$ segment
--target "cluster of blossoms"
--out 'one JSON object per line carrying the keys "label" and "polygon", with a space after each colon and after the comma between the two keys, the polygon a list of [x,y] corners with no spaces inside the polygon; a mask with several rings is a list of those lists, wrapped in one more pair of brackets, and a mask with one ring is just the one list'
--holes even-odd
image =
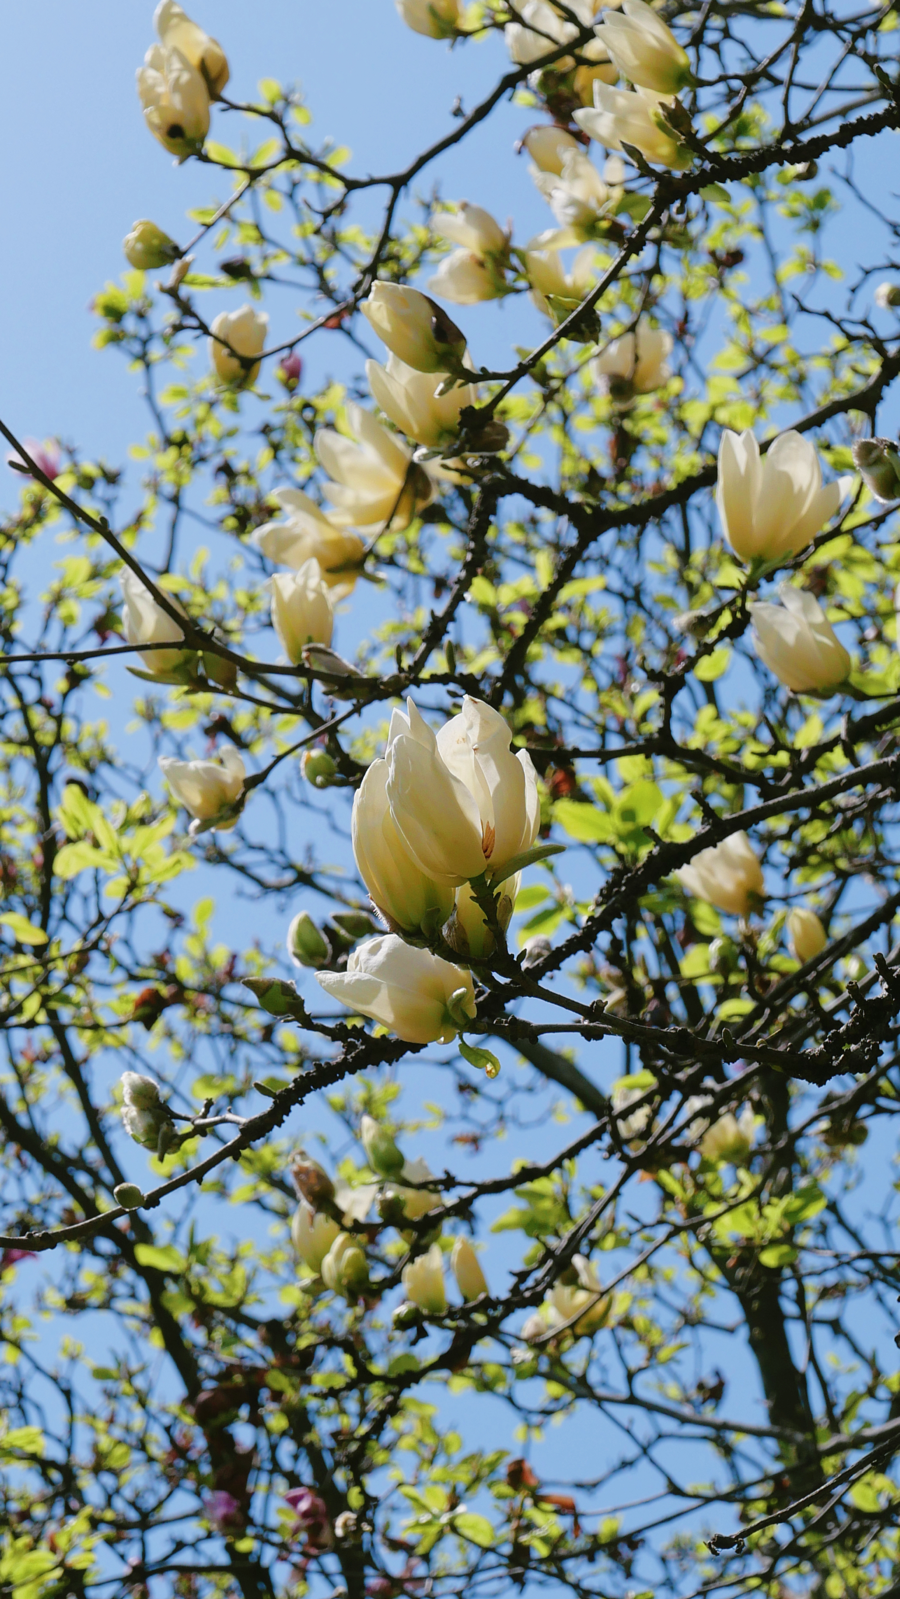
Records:
{"label": "cluster of blossoms", "polygon": [[[412,702],[393,713],[384,756],[371,764],[354,800],[352,828],[356,865],[387,932],[357,945],[343,971],[319,971],[320,986],[358,1016],[370,1018],[413,1045],[451,1041],[477,1014],[471,966],[490,959],[511,918],[523,866],[540,857],[538,785],[527,753],[512,751],[508,724],[491,706],[467,696],[460,712],[435,733]],[[478,429],[476,377],[463,334],[432,297],[408,286],[376,280],[360,308],[388,350],[386,361],[366,363],[370,391],[385,420],[353,402],[346,406],[344,432],[321,428],[314,440],[326,509],[297,487],[274,491],[282,516],[257,528],[252,541],[281,571],[271,578],[271,622],[289,663],[316,671],[331,687],[357,670],[332,652],[335,604],[351,593],[370,549],[384,530],[404,531],[445,485],[467,480],[479,455],[505,448],[508,430],[497,422]],[[691,80],[688,57],[667,25],[644,0],[630,0],[595,24],[593,0],[575,0],[562,11],[550,0],[527,0],[505,34],[512,61],[533,68],[532,82],[557,119],[524,135],[536,180],[559,226],[514,251],[510,234],[487,211],[465,202],[436,218],[436,232],[454,247],[428,285],[433,294],[463,306],[508,293],[515,264],[540,307],[559,324],[590,296],[592,242],[601,239],[624,194],[623,144],[664,166],[682,167],[691,155],[675,134],[676,96]],[[719,451],[717,503],[724,536],[754,582],[799,555],[837,514],[853,479],[824,484],[816,447],[797,432],[784,432],[762,453],[753,433],[724,430]],[[145,115],[156,136],[181,159],[198,149],[209,125],[209,106],[229,79],[221,48],[169,0],[154,15],[159,38],[138,78]],[[785,582],[778,601],[750,604],[755,649],[768,669],[794,693],[831,694],[846,681],[852,662],[813,595]],[[589,366],[593,381],[620,412],[669,382],[672,336],[644,316],[597,351]],[[122,574],[125,637],[142,650],[148,676],[185,683],[196,669],[174,598],[165,610],[133,571]],[[220,759],[160,762],[167,783],[193,816],[192,830],[235,825],[247,777],[239,750],[228,748]],[[702,853],[679,874],[684,888],[743,918],[763,897],[762,867],[741,833]],[[210,356],[217,381],[240,388],[254,382],[264,355],[267,319],[249,305],[217,317],[210,330]],[[432,38],[451,38],[462,29],[458,0],[396,0],[408,26]],[[179,258],[179,248],[142,222],[128,239],[129,258],[142,265]],[[826,937],[813,911],[791,911],[788,926],[798,960],[812,959]],[[591,137],[610,155],[601,177],[584,149]],[[562,265],[561,250],[580,246],[572,268]]]}
{"label": "cluster of blossoms", "polygon": [[[419,1241],[420,1253],[415,1253],[402,1270],[401,1279],[406,1298],[394,1314],[399,1326],[421,1314],[435,1316],[445,1315],[448,1307],[444,1276],[444,1252],[440,1240],[440,1225],[429,1228],[422,1237],[418,1225],[440,1206],[434,1176],[423,1159],[406,1160],[388,1129],[367,1115],[362,1118],[360,1135],[369,1168],[377,1180],[355,1186],[335,1185],[318,1163],[302,1155],[293,1163],[292,1174],[301,1199],[292,1221],[292,1238],[296,1254],[308,1274],[308,1286],[314,1291],[328,1290],[353,1303],[362,1297],[375,1302],[383,1291],[380,1281],[371,1279],[364,1225],[374,1205],[383,1225],[396,1228],[408,1249]],[[451,1246],[451,1269],[463,1300],[473,1302],[488,1292],[486,1280],[471,1242],[460,1234]]]}

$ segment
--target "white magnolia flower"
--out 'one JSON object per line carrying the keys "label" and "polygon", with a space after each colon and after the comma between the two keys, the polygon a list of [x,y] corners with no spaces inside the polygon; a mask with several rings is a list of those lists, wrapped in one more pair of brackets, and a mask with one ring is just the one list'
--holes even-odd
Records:
{"label": "white magnolia flower", "polygon": [[696,1144],[702,1157],[709,1161],[726,1161],[736,1165],[744,1165],[752,1148],[755,1132],[755,1116],[751,1107],[745,1106],[739,1117],[729,1111],[714,1119],[710,1101],[703,1096],[696,1096],[688,1100],[685,1106],[685,1113],[696,1117],[685,1130],[689,1141]]}
{"label": "white magnolia flower", "polygon": [[797,908],[791,910],[787,917],[787,929],[791,953],[801,964],[805,964],[822,952],[828,944],[828,938],[824,927],[818,915],[808,908]]}
{"label": "white magnolia flower", "polygon": [[318,562],[324,582],[332,588],[336,599],[352,591],[356,581],[355,567],[360,563],[366,546],[359,535],[336,525],[304,491],[286,488],[274,490],[273,497],[286,514],[286,520],[268,522],[255,530],[250,541],[271,560],[298,570],[311,558]]}
{"label": "white magnolia flower", "polygon": [[255,383],[261,363],[255,359],[252,366],[245,365],[239,357],[254,358],[260,355],[264,349],[269,319],[267,314],[256,311],[248,302],[235,311],[219,313],[212,322],[209,343],[210,358],[217,377],[221,382],[231,385],[247,386]]}
{"label": "white magnolia flower", "polygon": [[422,871],[408,850],[391,815],[387,795],[388,762],[385,758],[371,763],[355,796],[352,815],[352,841],[356,862],[374,905],[392,931],[414,935],[440,927],[452,911],[454,895],[451,887],[437,884]]}
{"label": "white magnolia flower", "polygon": [[527,752],[511,753],[509,728],[504,718],[484,703],[466,695],[461,713],[448,721],[436,736],[409,699],[407,715],[393,711],[387,754],[389,770],[386,791],[391,814],[401,838],[423,872],[435,882],[456,887],[490,869],[495,876],[501,867],[534,844],[540,821],[536,777]]}
{"label": "white magnolia flower", "polygon": [[123,242],[123,251],[130,265],[140,271],[153,270],[170,263],[179,256],[179,246],[150,219],[142,219],[135,222]]}
{"label": "white magnolia flower", "polygon": [[[227,806],[232,805],[241,794],[246,776],[244,763],[239,751],[229,744],[223,748],[220,760],[202,759],[183,761],[170,757],[159,757],[158,764],[167,784],[174,796],[191,814],[197,821],[211,821]],[[221,824],[223,830],[233,827],[235,823],[233,818]]]}
{"label": "white magnolia flower", "polygon": [[210,116],[209,92],[203,77],[180,50],[155,44],[146,53],[143,66],[137,72],[137,87],[147,126],[166,149],[181,159],[199,150],[209,130]]}
{"label": "white magnolia flower", "polygon": [[435,1242],[427,1252],[408,1264],[403,1270],[401,1276],[403,1287],[408,1299],[427,1314],[442,1315],[448,1310],[444,1281],[443,1256],[440,1246]]}
{"label": "white magnolia flower", "polygon": [[[597,234],[599,224],[608,214],[618,192],[601,175],[585,152],[579,148],[565,154],[561,175],[532,169],[533,182],[548,202],[561,230],[553,242],[557,248],[584,242]],[[619,173],[621,165],[616,163],[615,174]]]}
{"label": "white magnolia flower", "polygon": [[291,1227],[292,1240],[298,1256],[312,1271],[319,1273],[324,1261],[341,1230],[339,1224],[329,1216],[316,1212],[306,1201],[302,1201],[295,1212]]}
{"label": "white magnolia flower", "polygon": [[893,309],[900,305],[900,284],[893,283],[885,281],[877,286],[874,293],[874,302],[880,309]]}
{"label": "white magnolia flower", "polygon": [[726,429],[720,440],[716,499],[724,534],[738,557],[748,562],[755,558],[776,559],[800,552],[834,516],[854,481],[848,477],[823,486],[819,457],[812,442],[792,429],[780,435],[763,457],[752,429],[739,434]]}
{"label": "white magnolia flower", "polygon": [[556,309],[565,316],[584,300],[593,283],[594,246],[586,245],[578,251],[568,271],[557,248],[543,247],[540,236],[533,240],[524,253],[524,265],[531,289],[531,298],[538,309],[544,314],[555,318],[553,302],[557,302]]}
{"label": "white magnolia flower", "polygon": [[837,638],[824,613],[813,595],[785,584],[779,589],[781,604],[759,603],[750,605],[749,610],[754,628],[756,651],[764,663],[783,684],[794,692],[833,692],[846,679],[851,668],[851,656]]}
{"label": "white magnolia flower", "polygon": [[460,1235],[455,1242],[451,1258],[451,1267],[460,1292],[465,1301],[470,1302],[489,1292],[487,1282],[476,1252],[469,1240]]}
{"label": "white magnolia flower", "polygon": [[548,174],[561,175],[566,157],[570,154],[583,152],[583,146],[574,136],[555,123],[534,126],[525,134],[522,143],[539,171]]}
{"label": "white magnolia flower", "polygon": [[700,851],[688,864],[674,874],[689,893],[710,903],[727,914],[747,916],[756,902],[764,897],[765,891],[762,867],[745,832],[740,830],[716,846]]}
{"label": "white magnolia flower", "polygon": [[375,331],[391,352],[409,366],[421,372],[442,374],[454,369],[465,353],[465,337],[440,307],[430,298],[414,288],[380,281],[373,285],[369,295],[360,308]]}
{"label": "white magnolia flower", "polygon": [[573,1322],[574,1317],[579,1316],[570,1329],[576,1337],[588,1336],[604,1324],[609,1311],[609,1298],[605,1296],[592,1264],[583,1256],[578,1254],[573,1257],[572,1264],[577,1274],[579,1286],[556,1284],[549,1294],[548,1299],[550,1330],[561,1328]]}
{"label": "white magnolia flower", "polygon": [[229,68],[226,56],[219,43],[188,17],[180,5],[173,0],[160,0],[153,17],[153,24],[165,49],[177,49],[202,76],[213,99],[220,96],[229,79]]}
{"label": "white magnolia flower", "polygon": [[[385,1201],[397,1200],[401,1203],[404,1215],[408,1220],[416,1221],[440,1207],[442,1202],[439,1194],[432,1189],[417,1186],[434,1182],[434,1175],[422,1157],[406,1162],[401,1175],[405,1179],[405,1183],[388,1183],[383,1190]],[[405,1186],[413,1183],[415,1187]]]}
{"label": "white magnolia flower", "polygon": [[[124,602],[123,629],[127,643],[138,646],[177,643],[180,647],[172,650],[160,649],[148,650],[141,658],[147,671],[155,675],[164,675],[175,671],[184,660],[185,643],[184,634],[178,623],[164,612],[138,577],[129,569],[124,569],[119,576]],[[182,608],[172,596],[166,596],[180,612]]]}
{"label": "white magnolia flower", "polygon": [[[509,22],[504,29],[505,41],[512,61],[518,65],[529,65],[577,38],[579,29],[558,10],[551,0],[526,0],[517,7],[524,22]],[[577,17],[582,26],[591,26],[598,9],[597,0],[566,0],[567,10]],[[588,60],[603,61],[608,59],[604,43],[595,37],[577,48],[579,55]],[[552,65],[555,71],[570,71],[574,63],[572,56],[564,56]]]}
{"label": "white magnolia flower", "polygon": [[641,320],[636,329],[612,341],[591,363],[592,375],[597,385],[605,388],[619,405],[626,404],[636,395],[651,392],[667,383],[672,373],[667,360],[673,348],[673,337],[664,330],[653,328]]}
{"label": "white magnolia flower", "polygon": [[371,360],[366,363],[366,374],[372,394],[381,409],[400,430],[423,447],[439,449],[451,444],[459,435],[459,415],[463,408],[477,404],[477,390],[474,385],[458,385],[439,397],[436,392],[440,384],[440,374],[425,374],[407,366],[391,353],[384,367]]}
{"label": "white magnolia flower", "polygon": [[692,154],[667,128],[661,114],[671,101],[648,90],[638,88],[633,91],[621,90],[597,81],[594,85],[594,107],[576,110],[573,115],[574,121],[595,140],[609,149],[621,151],[625,143],[635,146],[648,162],[676,170],[691,166]]}
{"label": "white magnolia flower", "polygon": [[330,480],[323,485],[323,492],[334,507],[329,518],[337,526],[370,528],[376,525],[397,530],[406,529],[417,513],[433,498],[434,484],[424,470],[413,463],[411,450],[359,405],[351,402],[345,407],[350,438],[331,429],[320,429],[315,438],[316,453]]}
{"label": "white magnolia flower", "polygon": [[622,12],[608,16],[598,34],[612,60],[622,75],[636,85],[663,95],[675,95],[691,81],[690,63],[686,52],[678,43],[669,27],[645,0],[622,0]]}
{"label": "white magnolia flower", "polygon": [[462,21],[462,0],[395,0],[396,7],[403,20],[413,31],[431,38],[441,39],[452,36]]}
{"label": "white magnolia flower", "polygon": [[509,238],[491,214],[482,208],[462,202],[455,212],[439,212],[434,219],[435,231],[460,247],[441,262],[436,274],[427,285],[431,292],[456,304],[474,304],[501,296],[507,291],[505,268],[508,261]]}
{"label": "white magnolia flower", "polygon": [[333,591],[329,590],[317,561],[309,558],[296,572],[274,575],[271,580],[271,615],[273,627],[289,660],[296,665],[301,661],[303,649],[312,642],[329,646],[333,635],[334,613]]}
{"label": "white magnolia flower", "polygon": [[[317,980],[327,993],[351,1010],[379,1022],[408,1043],[450,1042],[459,1030],[459,1015],[475,1019],[476,1009],[471,974],[422,948],[414,948],[393,934],[366,940],[350,953],[346,973],[317,973]],[[451,1013],[450,1001],[457,1015]]]}

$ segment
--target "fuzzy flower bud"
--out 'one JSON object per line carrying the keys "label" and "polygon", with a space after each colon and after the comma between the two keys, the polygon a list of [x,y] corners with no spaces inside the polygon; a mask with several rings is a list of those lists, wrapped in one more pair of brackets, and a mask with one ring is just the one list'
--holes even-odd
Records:
{"label": "fuzzy flower bud", "polygon": [[871,493],[882,503],[891,503],[900,497],[900,452],[897,445],[888,439],[874,438],[855,442],[852,449],[853,460]]}
{"label": "fuzzy flower bud", "polygon": [[361,1120],[360,1135],[369,1165],[377,1175],[385,1177],[397,1177],[402,1171],[405,1164],[405,1158],[388,1130],[369,1115],[364,1115]]}
{"label": "fuzzy flower bud", "polygon": [[366,1285],[368,1278],[368,1268],[365,1254],[358,1241],[346,1232],[338,1232],[327,1254],[321,1262],[321,1275],[326,1287],[341,1294],[350,1301],[355,1300]]}
{"label": "fuzzy flower bud", "polygon": [[330,959],[331,953],[329,946],[312,918],[305,911],[297,914],[290,924],[287,937],[287,947],[293,961],[300,966],[315,968],[325,963]]}
{"label": "fuzzy flower bud", "polygon": [[160,1129],[171,1122],[169,1111],[161,1099],[158,1086],[152,1078],[132,1072],[125,1072],[121,1078],[122,1100],[122,1118],[125,1129],[135,1142],[156,1152],[158,1145]]}
{"label": "fuzzy flower bud", "polygon": [[130,265],[139,270],[153,270],[168,264],[177,259],[180,253],[178,245],[151,220],[143,219],[135,222],[123,242],[123,251]]}

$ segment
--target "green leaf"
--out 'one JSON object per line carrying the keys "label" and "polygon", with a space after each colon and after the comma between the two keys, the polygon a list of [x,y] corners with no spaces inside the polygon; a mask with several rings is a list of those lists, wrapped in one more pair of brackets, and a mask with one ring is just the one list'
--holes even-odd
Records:
{"label": "green leaf", "polygon": [[41,945],[48,943],[48,934],[42,929],[29,922],[25,916],[17,912],[8,912],[0,916],[0,924],[8,926],[19,943],[32,946]]}
{"label": "green leaf", "polygon": [[181,1253],[172,1245],[160,1247],[138,1243],[135,1247],[135,1256],[139,1264],[161,1271],[172,1272],[183,1276],[187,1263]]}
{"label": "green leaf", "polygon": [[454,1530],[469,1541],[484,1549],[492,1547],[494,1540],[494,1530],[492,1524],[483,1516],[469,1512],[461,1512],[455,1516],[453,1520]]}
{"label": "green leaf", "polygon": [[610,842],[615,835],[615,830],[608,815],[590,804],[563,798],[554,805],[554,818],[573,839],[587,843]]}
{"label": "green leaf", "polygon": [[466,1044],[461,1037],[458,1041],[459,1052],[466,1061],[476,1069],[485,1070],[489,1078],[494,1078],[499,1074],[501,1067],[500,1061],[492,1052]]}

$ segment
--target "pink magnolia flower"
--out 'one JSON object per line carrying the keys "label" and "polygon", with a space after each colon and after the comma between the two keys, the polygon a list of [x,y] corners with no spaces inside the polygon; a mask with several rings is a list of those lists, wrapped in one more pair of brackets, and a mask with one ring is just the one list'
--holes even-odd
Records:
{"label": "pink magnolia flower", "polygon": [[333,1535],[325,1503],[310,1487],[303,1486],[289,1491],[285,1495],[285,1501],[295,1513],[295,1524],[294,1531],[298,1534],[305,1531],[309,1544],[322,1548],[329,1548],[333,1541]]}
{"label": "pink magnolia flower", "polygon": [[214,1530],[226,1534],[242,1532],[246,1525],[246,1515],[239,1501],[231,1494],[223,1490],[216,1490],[207,1496],[204,1502],[204,1506],[207,1517]]}
{"label": "pink magnolia flower", "polygon": [[[59,448],[55,440],[40,441],[27,437],[24,442],[24,449],[34,463],[49,479],[53,480],[59,475],[61,466],[61,457]],[[25,468],[25,464],[15,452],[6,455],[7,463],[26,470],[27,475],[31,475]]]}
{"label": "pink magnolia flower", "polygon": [[289,391],[293,391],[299,384],[303,369],[303,363],[299,354],[292,352],[283,358],[277,369],[277,374],[280,380]]}

